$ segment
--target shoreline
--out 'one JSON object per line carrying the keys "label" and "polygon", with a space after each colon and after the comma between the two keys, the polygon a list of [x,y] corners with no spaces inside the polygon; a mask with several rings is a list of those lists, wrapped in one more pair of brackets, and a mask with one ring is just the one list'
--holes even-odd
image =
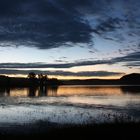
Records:
{"label": "shoreline", "polygon": [[75,80],[77,79],[69,80],[62,80],[54,78],[50,79],[46,77],[47,76],[41,78],[37,78],[35,74],[34,77],[22,78],[12,77],[4,76],[0,76],[0,87],[30,87],[34,87],[41,86],[39,87],[50,86],[68,85],[135,85],[139,86],[140,80],[140,74],[136,74],[135,73],[127,75],[126,75],[122,77],[119,79],[91,79],[79,80],[81,79]]}

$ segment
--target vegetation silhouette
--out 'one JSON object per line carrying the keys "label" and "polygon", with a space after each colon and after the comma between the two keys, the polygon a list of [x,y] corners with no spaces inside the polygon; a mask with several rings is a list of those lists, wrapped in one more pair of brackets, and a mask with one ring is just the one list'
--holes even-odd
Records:
{"label": "vegetation silhouette", "polygon": [[0,75],[0,86],[10,86],[10,82],[11,78],[9,78],[9,77],[4,75]]}
{"label": "vegetation silhouette", "polygon": [[50,122],[45,120],[43,121],[38,121],[30,124],[30,126],[26,124],[22,125],[16,125],[18,126],[11,128],[13,129],[7,129],[7,131],[3,131],[3,128],[0,128],[0,139],[20,139],[22,138],[27,140],[28,139],[48,139],[46,138],[54,139],[58,138],[62,139],[66,139],[68,137],[71,139],[86,139],[84,140],[90,139],[92,138],[96,140],[97,139],[111,139],[111,140],[115,138],[120,139],[120,138],[125,140],[128,139],[138,139],[140,135],[139,131],[140,127],[140,122],[131,121],[131,119],[128,123],[127,120],[121,120],[121,117],[119,121],[117,117],[117,119],[114,119],[112,123],[110,123],[104,122],[103,124],[91,122],[90,124],[58,124],[54,122]]}
{"label": "vegetation silhouette", "polygon": [[34,72],[30,72],[28,75],[28,78],[31,79],[35,79],[36,78],[36,74]]}
{"label": "vegetation silhouette", "polygon": [[0,87],[41,87],[41,88],[45,86],[66,85],[140,85],[140,74],[134,74],[126,75],[122,77],[119,79],[107,79],[109,80],[101,79],[96,79],[78,80],[59,80],[55,78],[48,78],[48,76],[47,75],[43,75],[42,73],[37,75],[33,72],[30,72],[27,77],[27,78],[9,77],[8,76],[0,75]]}
{"label": "vegetation silhouette", "polygon": [[[58,85],[62,84],[58,79],[54,78],[48,78],[48,76],[41,73],[42,74],[38,74],[38,75],[33,72],[30,72],[27,76],[27,78],[7,77],[9,76],[1,75],[0,76],[0,92],[1,96],[10,96],[10,92],[11,88],[28,88],[28,95],[29,97],[42,96],[48,96],[48,92],[50,93],[51,91],[52,96],[56,96],[57,94]],[[7,95],[2,95],[2,94],[6,94]]]}

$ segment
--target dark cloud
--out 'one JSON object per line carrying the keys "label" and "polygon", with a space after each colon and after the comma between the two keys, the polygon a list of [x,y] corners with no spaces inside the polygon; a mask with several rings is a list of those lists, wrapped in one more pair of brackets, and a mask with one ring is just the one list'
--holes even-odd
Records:
{"label": "dark cloud", "polygon": [[[113,31],[118,28],[121,28],[121,22],[122,20],[118,18],[111,18],[113,17],[109,18],[106,20],[102,22],[100,23],[102,24],[100,24],[96,27],[95,32],[98,34],[103,34],[104,32],[108,32]],[[112,39],[110,38],[105,38],[108,39]]]}
{"label": "dark cloud", "polygon": [[55,62],[66,63],[68,63],[68,61],[59,59],[57,60],[55,60]]}
{"label": "dark cloud", "polygon": [[[139,34],[139,18],[138,16],[140,12],[139,7],[139,1],[137,0],[134,1],[130,0],[127,1],[123,0],[117,0],[119,1],[111,0],[65,0],[6,0],[2,1],[0,1],[0,46],[4,47],[9,46],[15,46],[24,45],[28,46],[37,47],[41,49],[45,49],[50,48],[59,47],[63,45],[67,46],[72,45],[78,43],[85,43],[89,45],[93,44],[93,33],[98,34],[104,38],[109,39],[116,40],[116,38],[120,38],[120,34],[115,35],[116,30],[121,28],[123,30],[127,23],[127,27],[133,29],[129,31],[130,36]],[[97,19],[87,20],[92,14],[92,18],[97,17]],[[108,34],[112,32],[115,34]],[[119,7],[123,6],[123,8]]]}
{"label": "dark cloud", "polygon": [[85,43],[90,44],[91,40],[91,35],[90,33],[92,32],[91,27],[83,22],[79,14],[75,9],[71,7],[71,9],[67,7],[68,4],[60,1],[60,2],[52,0],[5,0],[4,2],[0,2],[0,28],[1,26],[0,35],[0,41],[8,41],[12,44],[17,45],[15,46],[22,45],[26,45],[38,47],[38,48],[43,49],[57,47],[63,45],[68,42],[73,43]]}
{"label": "dark cloud", "polygon": [[[132,64],[134,62],[135,63],[140,61],[140,52],[133,52],[135,53],[131,53],[125,56],[112,59],[112,63],[123,62],[127,63],[131,63]],[[132,65],[132,66],[133,66],[134,65]],[[139,64],[139,66],[140,66],[140,65]]]}
{"label": "dark cloud", "polygon": [[51,64],[35,63],[0,63],[0,68],[68,68],[80,66],[96,65],[103,64],[109,64],[109,65],[118,63],[122,63],[122,61],[125,65],[129,64],[129,67],[131,63],[134,67],[136,63],[138,67],[139,65],[140,67],[139,63],[140,57],[140,52],[133,52],[135,53],[130,53],[125,56],[113,58],[108,60],[104,60],[84,61],[69,63],[57,63]]}
{"label": "dark cloud", "polygon": [[64,61],[59,60],[56,62],[62,62],[60,63],[49,64],[39,63],[0,63],[0,67],[1,69],[4,68],[68,68],[80,66],[85,66],[106,64],[111,65],[111,64],[124,63],[125,66],[133,66],[131,67],[138,66],[136,67],[140,66],[139,59],[140,61],[140,52],[133,52],[121,57],[118,57],[106,60],[96,60],[90,61],[92,60],[87,61],[85,59],[85,61],[83,60],[78,62],[78,61],[71,63],[66,62],[64,63],[65,59]]}
{"label": "dark cloud", "polygon": [[60,63],[62,64],[58,63],[50,64],[34,63],[0,63],[0,68],[69,68],[77,66],[81,66],[94,65],[101,64],[105,64],[109,61],[101,60],[103,61],[84,61],[80,62],[68,63]]}
{"label": "dark cloud", "polygon": [[140,62],[128,62],[125,66],[132,68],[135,67],[139,67],[140,69]]}
{"label": "dark cloud", "polygon": [[123,73],[116,72],[100,71],[87,71],[77,72],[61,71],[48,71],[32,70],[10,70],[0,69],[0,73],[3,74],[21,74],[28,75],[29,72],[35,72],[37,74],[43,73],[44,74],[58,76],[73,76],[84,77],[82,76],[87,77],[95,76],[94,77],[102,76],[100,77],[105,76],[115,76],[125,74]]}

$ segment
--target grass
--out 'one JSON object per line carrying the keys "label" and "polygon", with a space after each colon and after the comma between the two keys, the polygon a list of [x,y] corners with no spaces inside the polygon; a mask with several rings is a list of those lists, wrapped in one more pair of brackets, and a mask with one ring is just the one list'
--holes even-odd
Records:
{"label": "grass", "polygon": [[[106,124],[86,125],[65,125],[48,129],[49,128],[43,127],[37,127],[40,129],[35,129],[33,128],[29,131],[32,133],[24,134],[21,133],[19,134],[10,135],[12,134],[6,135],[1,135],[0,138],[1,140],[4,139],[22,139],[20,138],[27,139],[46,139],[51,138],[51,139],[55,138],[60,139],[68,139],[68,138],[72,139],[76,138],[85,139],[107,139],[119,139],[117,140],[124,139],[135,139],[140,137],[140,132],[139,134],[140,127],[140,123],[106,123]],[[26,128],[27,127],[23,128],[26,129]]]}
{"label": "grass", "polygon": [[[55,138],[66,139],[70,138],[72,139],[76,138],[85,139],[115,139],[117,138],[118,140],[123,139],[136,139],[140,137],[140,132],[139,134],[140,128],[140,122],[137,122],[132,119],[134,118],[129,117],[126,115],[122,115],[118,116],[115,116],[112,122],[109,123],[105,122],[101,124],[98,124],[93,122],[86,124],[82,124],[78,125],[74,124],[69,124],[59,125],[54,123],[50,123],[46,121],[39,121],[33,124],[26,125],[22,126],[18,126],[11,130],[10,128],[10,132],[2,133],[0,133],[0,139],[12,139],[10,138],[18,139],[22,139],[20,138],[27,139],[40,139]],[[111,114],[106,117],[110,118],[112,117]],[[2,130],[0,130],[0,132],[2,132]]]}

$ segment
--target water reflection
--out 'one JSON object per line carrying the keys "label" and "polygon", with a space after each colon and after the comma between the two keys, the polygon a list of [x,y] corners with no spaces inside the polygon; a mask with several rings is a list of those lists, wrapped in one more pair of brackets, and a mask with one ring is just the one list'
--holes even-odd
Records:
{"label": "water reflection", "polygon": [[62,86],[58,88],[57,96],[58,94],[58,96],[73,95],[95,95],[99,96],[106,95],[123,95],[128,93],[129,94],[140,93],[140,86]]}
{"label": "water reflection", "polygon": [[58,95],[60,96],[67,95],[74,95],[72,94],[77,95],[122,95],[123,93],[120,87],[113,87],[109,86],[111,87],[105,86],[72,86],[66,87],[68,86],[61,86],[63,87],[59,87],[58,91]]}
{"label": "water reflection", "polygon": [[57,96],[57,91],[58,87],[56,86],[48,86],[50,87],[45,86],[41,86],[36,88],[34,87],[30,87],[27,89],[26,89],[28,93],[28,96],[31,97],[36,97],[51,96]]}
{"label": "water reflection", "polygon": [[9,96],[10,94],[10,88],[0,88],[0,96]]}
{"label": "water reflection", "polygon": [[50,87],[44,86],[42,86],[38,87],[32,87],[21,89],[18,90],[18,93],[13,92],[16,90],[14,89],[10,90],[12,91],[10,94],[10,96],[18,96],[16,95],[31,97],[36,97],[51,96],[57,96],[57,91],[58,87],[56,86],[48,86]]}
{"label": "water reflection", "polygon": [[39,87],[20,88],[0,88],[0,96],[4,96],[4,97],[8,96],[15,97],[35,97],[52,96],[64,96],[81,95],[93,95],[97,96],[108,95],[116,95],[133,94],[140,94],[140,86],[41,86]]}
{"label": "water reflection", "polygon": [[125,87],[127,86],[122,86],[121,89],[124,93],[132,93],[139,94],[140,92],[140,86],[129,86]]}
{"label": "water reflection", "polygon": [[33,87],[29,87],[27,91],[28,92],[28,96],[31,97],[33,97],[37,95],[37,88]]}

